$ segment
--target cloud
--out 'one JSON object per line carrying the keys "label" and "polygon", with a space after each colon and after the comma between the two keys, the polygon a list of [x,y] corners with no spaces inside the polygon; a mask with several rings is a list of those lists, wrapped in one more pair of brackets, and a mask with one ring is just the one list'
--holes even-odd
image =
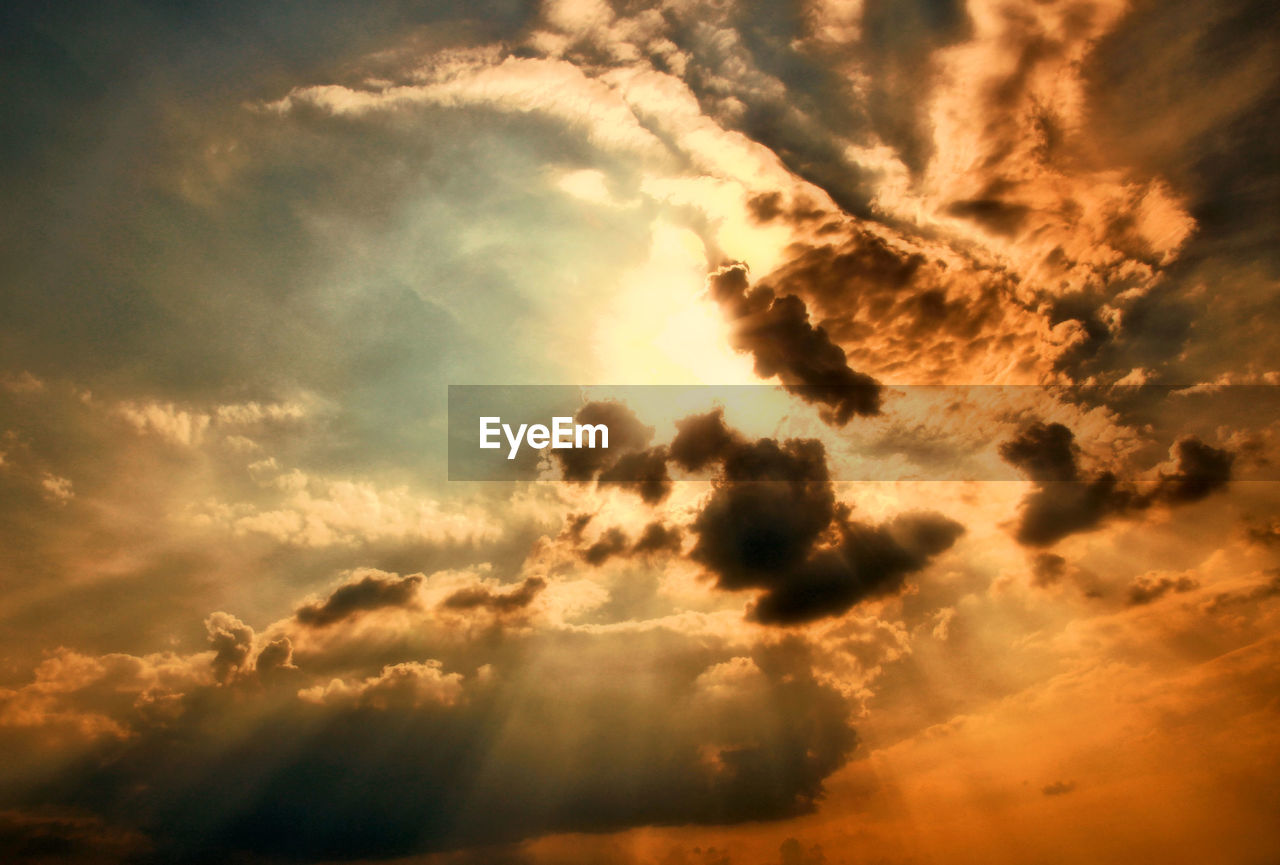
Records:
{"label": "cloud", "polygon": [[[822,794],[824,779],[846,762],[857,742],[842,695],[813,677],[808,649],[798,640],[747,649],[659,628],[639,644],[631,634],[526,635],[510,651],[488,639],[472,648],[467,677],[437,659],[407,660],[384,665],[375,673],[317,680],[302,659],[286,680],[239,681],[224,687],[188,682],[185,702],[162,722],[138,725],[130,735],[41,780],[39,798],[97,815],[107,827],[149,835],[157,861],[267,857],[294,860],[381,858],[512,842],[549,833],[610,831],[651,824],[730,824],[775,819],[810,812]],[[539,660],[535,666],[533,688],[520,659],[530,653]]]}
{"label": "cloud", "polygon": [[786,838],[779,847],[780,865],[825,865],[828,861],[821,845],[814,844],[807,847],[795,838]]}
{"label": "cloud", "polygon": [[718,461],[733,447],[737,446],[739,438],[725,423],[723,410],[717,409],[704,414],[688,416],[676,422],[677,434],[669,448],[670,458],[685,471],[697,472]]}
{"label": "cloud", "polygon": [[[609,431],[609,448],[588,448],[552,449],[552,455],[561,465],[563,476],[566,480],[589,481],[616,464],[621,456],[634,455],[643,450],[653,436],[654,429],[643,424],[632,409],[616,400],[586,402],[574,415],[575,425],[605,425]],[[649,475],[651,458],[640,457],[638,462],[627,464],[632,468],[640,471],[642,475]],[[654,478],[648,482],[661,488],[662,478]],[[649,490],[651,486],[640,486],[639,490]]]}
{"label": "cloud", "polygon": [[1060,796],[1072,793],[1076,790],[1076,783],[1073,781],[1057,781],[1042,787],[1042,793],[1046,796]]}
{"label": "cloud", "polygon": [[0,811],[0,847],[15,865],[34,865],[38,863],[58,863],[62,865],[99,865],[134,862],[144,859],[150,848],[149,842],[143,834],[111,827],[94,815],[50,809]]}
{"label": "cloud", "polygon": [[254,670],[260,676],[269,676],[281,670],[297,669],[292,661],[293,647],[291,639],[287,636],[282,636],[268,642],[259,650],[254,663]]}
{"label": "cloud", "polygon": [[1145,491],[1121,483],[1114,473],[1105,470],[1089,476],[1078,467],[1079,451],[1073,432],[1063,424],[1034,422],[1000,446],[1000,455],[1020,470],[1037,485],[1023,501],[1015,534],[1019,542],[1031,546],[1048,546],[1072,534],[1097,530],[1108,518],[1132,514],[1160,503],[1170,507],[1202,500],[1228,483],[1234,455],[1190,437],[1178,440],[1170,451],[1177,462],[1172,472],[1160,472],[1158,481]]}
{"label": "cloud", "polygon": [[836,501],[822,444],[816,440],[790,439],[782,442],[767,438],[749,442],[726,428],[719,411],[681,421],[671,452],[691,467],[715,460],[721,464],[713,492],[689,528],[696,540],[689,556],[715,575],[717,587],[731,591],[754,589],[764,590],[749,612],[752,619],[767,624],[794,624],[842,614],[862,600],[898,591],[907,576],[924,568],[933,557],[951,547],[963,531],[963,526],[941,515],[928,513],[904,514],[876,527],[852,519],[849,507]]}
{"label": "cloud", "polygon": [[353,682],[335,679],[324,685],[300,690],[298,696],[305,701],[330,705],[339,704],[383,710],[401,706],[417,708],[427,705],[451,706],[459,699],[462,692],[462,676],[457,673],[444,673],[440,661],[431,660],[424,662],[408,662],[387,666],[376,676]]}
{"label": "cloud", "polygon": [[1200,582],[1188,576],[1149,575],[1138,576],[1130,585],[1126,594],[1126,602],[1132,606],[1149,604],[1172,592],[1182,593],[1191,591],[1200,587]]}
{"label": "cloud", "polygon": [[623,454],[614,463],[599,474],[598,481],[600,485],[615,485],[632,491],[639,495],[643,501],[651,505],[659,503],[669,495],[672,483],[667,470],[667,454],[664,448],[658,447],[638,452]]}
{"label": "cloud", "polygon": [[626,550],[629,542],[627,536],[621,529],[615,527],[607,530],[581,554],[585,562],[594,565],[600,565],[613,556]]}
{"label": "cloud", "polygon": [[913,384],[1034,381],[1039,370],[1049,371],[1050,360],[1065,349],[1045,326],[1042,313],[1018,303],[1018,282],[1005,270],[973,254],[906,234],[862,224],[843,224],[815,238],[790,245],[786,262],[759,280],[761,285],[803,298],[812,319],[843,349],[850,365],[878,378]]}
{"label": "cloud", "polygon": [[492,516],[476,506],[456,507],[413,490],[406,484],[385,487],[369,480],[332,479],[295,470],[283,471],[273,458],[252,463],[248,468],[257,481],[265,501],[207,501],[191,507],[187,518],[194,525],[221,525],[237,535],[259,535],[294,547],[315,548],[420,542],[446,544],[466,544],[494,540],[503,528]]}
{"label": "cloud", "polygon": [[456,610],[465,610],[477,608],[485,608],[499,613],[518,610],[527,607],[546,587],[546,581],[538,577],[529,577],[517,586],[505,592],[492,591],[480,586],[462,589],[448,596],[441,604],[445,607]]}
{"label": "cloud", "polygon": [[597,566],[616,556],[635,557],[650,557],[663,553],[677,553],[681,548],[684,534],[678,526],[664,524],[660,520],[648,523],[633,544],[623,529],[614,526],[602,532],[598,538],[581,552],[582,559],[589,564]]}
{"label": "cloud", "polygon": [[1197,502],[1226,486],[1230,479],[1234,457],[1232,453],[1210,446],[1194,438],[1188,437],[1177,441],[1171,450],[1177,465],[1172,473],[1162,473],[1154,497],[1171,505]]}
{"label": "cloud", "polygon": [[322,601],[312,603],[299,607],[295,614],[297,621],[309,627],[322,628],[363,613],[384,608],[410,606],[416,603],[418,590],[423,578],[419,575],[411,575],[399,578],[374,574],[369,574],[337,588]]}
{"label": "cloud", "polygon": [[63,648],[51,653],[33,670],[32,681],[14,689],[0,689],[0,729],[31,733],[25,746],[56,751],[69,745],[128,739],[183,712],[183,696],[194,688],[209,688],[228,683],[247,658],[253,632],[231,615],[214,613],[207,621],[208,641],[213,651],[184,656],[171,653],[158,653],[139,657],[118,652],[95,656]]}
{"label": "cloud", "polygon": [[677,527],[667,525],[657,521],[648,523],[632,548],[632,554],[645,555],[663,552],[674,552],[680,550],[683,537],[681,530]]}
{"label": "cloud", "polygon": [[[1103,862],[1157,823],[1174,858],[1274,860],[1274,643],[1277,589],[1267,484],[1229,484],[1251,470],[1244,444],[1262,412],[1133,407],[1117,388],[1091,408],[1045,402],[1005,456],[1031,480],[1012,539],[998,528],[1020,490],[963,484],[834,485],[829,478],[931,451],[937,464],[961,459],[951,437],[982,440],[975,461],[1028,413],[982,397],[913,419],[892,384],[1273,380],[1276,34],[1258,0],[1009,4],[1003,0],[818,0],[797,5],[712,0],[339,4],[131,4],[115,11],[77,2],[6,9],[5,93],[2,356],[0,374],[4,652],[0,850],[35,861],[306,861],[403,856],[480,844],[475,861],[624,861],[662,854],[667,836],[698,846],[688,859],[811,865],[856,849],[866,859],[1079,855]],[[439,477],[441,399],[445,381],[659,380],[676,368],[700,380],[748,374],[752,364],[829,421],[817,445],[807,410],[745,435],[714,413],[683,419],[666,447],[634,413],[590,407],[618,423],[620,451],[560,464],[574,484],[456,485]],[[1197,501],[1195,532],[1167,519],[1133,520],[1119,550],[1104,537],[1077,538],[1068,560],[1046,548],[1075,534]],[[1116,464],[1089,465],[1077,445],[1102,427],[1116,437]],[[1026,591],[1033,585],[1106,586],[1116,605]],[[1168,462],[1131,482],[1117,465],[1173,441]],[[849,719],[858,712],[876,760],[841,774],[857,744]],[[1019,784],[1090,765],[1089,795],[1062,800],[1076,781]],[[1045,813],[1062,809],[1115,831],[1084,833]],[[1241,514],[1262,520],[1252,545],[1238,543]],[[711,474],[711,485],[673,482],[674,471]],[[804,825],[760,825],[824,808]]]}
{"label": "cloud", "polygon": [[1208,612],[1219,612],[1235,607],[1246,606],[1269,600],[1276,597],[1280,597],[1280,572],[1273,572],[1269,579],[1261,583],[1257,583],[1243,590],[1217,592],[1205,607]]}
{"label": "cloud", "polygon": [[253,644],[254,630],[231,614],[223,612],[215,612],[205,620],[209,643],[214,652],[212,665],[215,677],[218,681],[225,682],[233,675],[245,669]]}
{"label": "cloud", "polygon": [[639,122],[631,107],[614,88],[570,62],[553,59],[508,56],[500,59],[491,55],[476,57],[457,57],[423,73],[435,80],[370,88],[330,84],[296,88],[281,99],[265,104],[264,109],[286,115],[312,107],[337,116],[355,117],[427,106],[455,108],[477,106],[515,113],[537,112],[583,132],[597,148],[653,158],[665,152],[661,140]]}
{"label": "cloud", "polygon": [[1060,581],[1067,569],[1067,560],[1061,556],[1046,552],[1038,552],[1032,560],[1032,584],[1042,587],[1050,586]]}
{"label": "cloud", "polygon": [[748,287],[746,267],[736,264],[719,268],[709,279],[710,294],[721,306],[732,326],[732,343],[735,348],[753,355],[756,374],[766,379],[777,376],[788,391],[819,407],[824,421],[842,427],[853,417],[874,415],[880,412],[881,386],[873,378],[850,368],[843,350],[832,341],[822,327],[811,324],[805,303],[797,296],[789,294],[779,295],[766,286]]}

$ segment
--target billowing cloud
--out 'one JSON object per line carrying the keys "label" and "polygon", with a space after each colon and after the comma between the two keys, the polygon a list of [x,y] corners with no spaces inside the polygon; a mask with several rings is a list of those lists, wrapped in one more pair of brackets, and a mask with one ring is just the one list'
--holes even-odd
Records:
{"label": "billowing cloud", "polygon": [[963,531],[961,524],[935,513],[904,514],[876,527],[854,520],[847,505],[837,502],[820,441],[761,439],[751,443],[726,428],[719,411],[682,421],[671,452],[692,467],[713,460],[720,464],[715,489],[690,526],[696,541],[689,555],[716,576],[717,586],[725,590],[764,589],[750,616],[766,624],[792,624],[844,613],[861,600],[898,591],[907,576],[923,569],[934,556],[950,548]]}
{"label": "billowing cloud", "polygon": [[825,420],[841,427],[856,415],[874,415],[880,411],[881,387],[871,376],[850,369],[844,351],[830,339],[824,329],[811,323],[804,301],[792,294],[778,295],[766,286],[749,287],[745,266],[731,265],[719,269],[709,279],[709,289],[731,323],[734,347],[752,355],[757,375],[766,379],[777,376],[788,390],[806,401],[818,405]]}
{"label": "billowing cloud", "polygon": [[[654,434],[653,428],[643,424],[632,409],[616,401],[593,401],[585,404],[574,415],[574,423],[580,425],[604,425],[609,430],[609,446],[607,450],[602,448],[578,448],[553,450],[552,455],[559,461],[565,480],[582,481],[590,480],[614,464],[622,456],[632,455],[643,450]],[[650,461],[637,466],[644,474]],[[656,478],[654,482],[660,486],[661,478]]]}
{"label": "billowing cloud", "polygon": [[1001,456],[1035,482],[1037,488],[1023,500],[1016,532],[1019,542],[1032,546],[1048,546],[1071,534],[1096,530],[1108,518],[1142,511],[1157,503],[1172,506],[1199,501],[1225,486],[1230,478],[1233,455],[1193,438],[1180,439],[1171,450],[1177,464],[1171,472],[1161,472],[1158,481],[1145,490],[1121,482],[1113,472],[1103,471],[1088,476],[1079,466],[1079,450],[1073,433],[1063,424],[1037,422],[1025,428],[1018,436],[1000,445]]}
{"label": "billowing cloud", "polygon": [[[465,675],[434,659],[390,663],[371,675],[316,680],[303,663],[283,679],[245,679],[222,686],[192,678],[175,694],[183,699],[161,718],[135,714],[130,736],[89,755],[49,787],[66,806],[104,815],[115,831],[136,833],[163,858],[188,858],[201,855],[301,858],[394,856],[482,843],[507,842],[551,831],[599,831],[653,823],[731,824],[805,813],[817,805],[824,778],[845,762],[856,743],[843,697],[812,677],[804,645],[791,643],[740,650],[659,630],[645,651],[626,650],[627,636],[572,634],[530,637]],[[560,682],[554,692],[526,687],[515,664],[529,650],[540,656],[539,673]],[[208,733],[234,716],[240,732],[234,745]],[[485,734],[496,723],[508,730],[497,742]],[[214,778],[235,778],[235,785],[209,785]],[[640,719],[652,735],[633,736]],[[620,770],[631,780],[624,788],[616,783]],[[633,687],[642,674],[653,687]]]}
{"label": "billowing cloud", "polygon": [[307,604],[298,608],[295,616],[300,623],[313,627],[324,627],[365,612],[388,607],[400,607],[415,603],[418,588],[422,580],[421,575],[412,575],[401,578],[370,574],[340,586],[323,600]]}
{"label": "billowing cloud", "polygon": [[546,586],[545,580],[537,577],[529,577],[516,587],[504,592],[491,591],[482,587],[476,587],[461,589],[447,597],[442,603],[446,608],[457,610],[465,610],[479,607],[501,612],[518,610],[527,607]]}
{"label": "billowing cloud", "polygon": [[[5,9],[0,156],[0,650],[0,858],[24,863],[317,862],[409,858],[427,865],[793,865],[861,861],[1109,862],[1133,857],[1252,864],[1280,859],[1275,817],[1280,642],[1275,410],[1280,27],[1261,0],[1009,4],[1003,0],[713,0],[265,4],[65,3]],[[753,417],[731,401],[576,404],[580,421],[609,424],[613,448],[528,454],[517,482],[448,481],[445,387],[459,384],[762,385],[772,408]]]}
{"label": "billowing cloud", "polygon": [[1139,577],[1130,585],[1126,595],[1127,602],[1132,605],[1141,605],[1151,603],[1167,594],[1188,592],[1199,588],[1199,582],[1192,577],[1169,575],[1152,574]]}

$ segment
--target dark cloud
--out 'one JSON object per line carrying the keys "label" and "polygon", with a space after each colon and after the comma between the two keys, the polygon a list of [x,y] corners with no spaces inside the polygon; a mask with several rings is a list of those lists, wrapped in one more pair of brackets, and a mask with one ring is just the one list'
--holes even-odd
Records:
{"label": "dark cloud", "polygon": [[613,556],[623,552],[627,548],[629,541],[626,535],[621,529],[614,527],[607,530],[581,554],[585,562],[594,565],[600,565]]}
{"label": "dark cloud", "polygon": [[925,568],[932,558],[950,548],[963,532],[961,524],[937,514],[908,514],[896,518],[884,525],[874,527],[846,521],[838,527],[842,538],[835,546],[817,550],[790,574],[782,585],[772,585],[751,610],[751,617],[766,624],[792,624],[843,613],[862,600],[898,591],[908,576]]}
{"label": "dark cloud", "polygon": [[284,636],[273,640],[265,645],[259,652],[255,660],[254,669],[259,676],[271,675],[277,671],[294,667],[292,661],[293,649],[292,642],[289,637]]}
{"label": "dark cloud", "polygon": [[851,369],[843,350],[832,341],[825,330],[812,324],[804,301],[792,294],[779,295],[766,286],[748,287],[746,267],[736,264],[719,269],[710,277],[709,286],[712,296],[721,306],[733,327],[732,343],[735,349],[750,353],[754,359],[756,373],[764,378],[778,377],[788,391],[819,407],[824,421],[842,427],[855,415],[865,416],[879,414],[882,395],[879,383],[869,376]]}
{"label": "dark cloud", "polygon": [[583,532],[593,519],[595,515],[588,513],[582,513],[580,514],[570,514],[566,519],[566,523],[563,532],[564,536],[571,540],[575,541],[581,538]]}
{"label": "dark cloud", "polygon": [[1079,480],[1077,463],[1079,450],[1074,441],[1074,434],[1064,425],[1057,423],[1048,424],[1036,423],[1026,428],[1015,438],[1001,445],[1000,452],[1004,459],[1021,470],[1031,479],[1038,482],[1067,482]]}
{"label": "dark cloud", "polygon": [[795,838],[788,838],[779,847],[780,865],[827,865],[828,861],[821,846],[816,844],[807,847]]}
{"label": "dark cloud", "polygon": [[948,214],[968,219],[978,223],[993,233],[1011,237],[1017,235],[1025,223],[1031,209],[1027,206],[1003,201],[997,198],[977,198],[951,202],[945,209]]}
{"label": "dark cloud", "polygon": [[647,525],[633,545],[624,531],[616,527],[608,529],[593,543],[580,553],[587,563],[598,566],[614,556],[648,556],[664,552],[679,552],[684,535],[678,527],[666,525],[659,521],[654,521]]}
{"label": "dark cloud", "polygon": [[1052,544],[1072,534],[1091,531],[1100,527],[1107,517],[1125,512],[1135,500],[1129,493],[1120,488],[1114,476],[1108,473],[1104,473],[1091,482],[1043,485],[1023,500],[1016,536],[1019,542],[1032,546],[1044,546]]}
{"label": "dark cloud", "polygon": [[[638,646],[632,636],[569,634],[532,636],[510,656],[496,655],[490,677],[465,684],[465,700],[298,700],[296,682],[246,702],[234,687],[205,688],[190,694],[189,711],[158,725],[139,726],[134,737],[108,742],[26,795],[100,815],[105,825],[151,836],[156,852],[142,862],[304,861],[395,857],[481,845],[501,845],[549,833],[615,831],[637,826],[730,824],[782,818],[810,812],[821,796],[823,780],[846,762],[857,743],[845,697],[814,678],[807,647],[790,641],[745,653],[662,630]],[[530,687],[519,660],[529,651],[537,657],[539,674],[556,687]],[[445,676],[430,664],[400,664],[395,671]]]}
{"label": "dark cloud", "polygon": [[313,627],[325,627],[361,613],[383,608],[408,606],[415,603],[418,587],[422,581],[422,575],[411,575],[400,578],[389,576],[369,575],[338,588],[322,601],[305,605],[296,610],[295,617],[301,624]]}
{"label": "dark cloud", "polygon": [[783,201],[781,193],[775,191],[754,196],[748,200],[747,205],[754,219],[758,222],[770,222],[783,214]]}
{"label": "dark cloud", "polygon": [[732,591],[748,589],[765,590],[749,611],[750,618],[769,624],[795,624],[844,613],[859,601],[898,590],[907,576],[924,568],[932,557],[949,548],[964,530],[958,523],[936,514],[906,514],[878,527],[851,520],[849,508],[837,502],[820,441],[761,439],[751,443],[726,428],[718,411],[683,421],[672,453],[684,455],[690,465],[703,465],[714,459],[721,465],[714,492],[691,525],[696,541],[689,555],[715,575],[718,587]]}
{"label": "dark cloud", "polygon": [[1280,546],[1280,521],[1273,521],[1268,523],[1249,525],[1245,527],[1245,535],[1251,542],[1262,546],[1271,547]]}
{"label": "dark cloud", "polygon": [[[784,267],[769,276],[769,281],[812,300],[824,312],[854,316],[865,307],[872,313],[888,312],[884,304],[894,298],[911,295],[910,287],[926,270],[927,259],[920,253],[910,253],[895,248],[878,235],[855,231],[840,244],[802,247]],[[925,280],[927,288],[932,286],[931,280]]]}
{"label": "dark cloud", "polygon": [[1057,781],[1042,787],[1042,793],[1046,796],[1056,796],[1065,795],[1074,792],[1076,788],[1076,782],[1072,781],[1065,782],[1063,781]]}
{"label": "dark cloud", "polygon": [[861,22],[864,35],[859,47],[868,85],[867,110],[880,138],[891,145],[913,172],[923,172],[934,147],[932,125],[927,115],[928,98],[922,99],[922,87],[927,88],[932,84],[930,76],[920,76],[920,70],[929,68],[932,51],[963,40],[971,31],[968,13],[963,0],[868,0],[863,9]]}
{"label": "dark cloud", "polygon": [[1079,452],[1072,432],[1062,424],[1035,422],[999,448],[1002,457],[1036,483],[1036,487],[1021,503],[1016,535],[1019,542],[1031,546],[1048,546],[1072,534],[1097,530],[1108,518],[1140,511],[1157,504],[1171,506],[1198,501],[1227,485],[1234,456],[1190,437],[1179,440],[1172,449],[1178,460],[1173,473],[1162,473],[1158,482],[1145,492],[1123,484],[1109,471],[1086,476],[1078,466]]}
{"label": "dark cloud", "polygon": [[656,521],[648,524],[643,531],[632,548],[632,554],[643,555],[661,552],[675,552],[680,550],[683,534],[678,527],[665,525],[660,522]]}
{"label": "dark cloud", "polygon": [[667,468],[667,453],[665,448],[657,447],[641,451],[624,454],[599,474],[598,485],[615,485],[636,493],[648,504],[658,504],[670,494],[671,481]]}
{"label": "dark cloud", "polygon": [[460,590],[452,594],[442,602],[442,606],[450,609],[461,610],[484,608],[501,613],[526,608],[546,586],[546,581],[538,577],[529,577],[518,585],[504,592],[492,591],[482,587],[474,587]]}
{"label": "dark cloud", "polygon": [[1172,592],[1182,593],[1194,590],[1200,586],[1199,582],[1189,577],[1174,577],[1164,576],[1160,577],[1140,576],[1131,583],[1126,594],[1126,602],[1132,606],[1148,604]]}
{"label": "dark cloud", "polygon": [[1037,586],[1044,587],[1058,583],[1065,574],[1067,565],[1066,559],[1056,554],[1045,552],[1039,552],[1032,558],[1032,583]]}
{"label": "dark cloud", "polygon": [[1244,605],[1254,604],[1280,596],[1280,572],[1272,571],[1272,577],[1265,582],[1240,591],[1220,592],[1214,596],[1205,608],[1209,612],[1217,612]]}
{"label": "dark cloud", "polygon": [[726,19],[718,25],[709,22],[706,7],[668,7],[663,12],[671,26],[667,35],[689,57],[681,76],[696,96],[703,111],[725,127],[740,132],[769,148],[791,172],[820,188],[845,212],[868,218],[874,216],[870,201],[874,193],[864,168],[849,154],[844,141],[864,135],[869,123],[857,99],[851,99],[844,76],[809,51],[796,49],[805,43],[811,27],[807,14],[797,7],[754,0],[720,8]]}
{"label": "dark cloud", "polygon": [[1073,294],[1054,299],[1048,309],[1048,324],[1053,327],[1066,322],[1075,322],[1083,336],[1055,359],[1055,369],[1070,371],[1082,378],[1087,366],[1102,350],[1113,336],[1111,328],[1102,316],[1102,303],[1099,299],[1080,294]]}
{"label": "dark cloud", "polygon": [[1117,158],[1150,174],[1167,177],[1187,198],[1198,229],[1187,255],[1197,258],[1214,252],[1269,262],[1273,273],[1279,263],[1268,232],[1280,219],[1280,160],[1272,143],[1280,129],[1280,74],[1272,64],[1259,65],[1259,60],[1273,57],[1280,46],[1275,7],[1264,0],[1231,0],[1210,4],[1188,0],[1137,3],[1114,31],[1098,42],[1089,65],[1090,132]]}
{"label": "dark cloud", "polygon": [[804,561],[822,533],[830,527],[836,515],[836,499],[828,477],[823,446],[815,440],[792,440],[780,443],[768,438],[752,444],[745,443],[724,458],[724,478],[695,520],[692,527],[697,540],[690,555],[715,573],[722,588],[734,590],[760,586],[759,582],[782,578]]}
{"label": "dark cloud", "polygon": [[1194,438],[1187,437],[1176,442],[1173,451],[1177,461],[1174,472],[1162,475],[1153,497],[1171,504],[1177,504],[1197,502],[1224,488],[1230,480],[1234,457],[1232,453],[1208,445]]}
{"label": "dark cloud", "polygon": [[17,865],[54,865],[104,865],[137,861],[150,848],[147,839],[138,832],[110,827],[98,816],[54,809],[0,811],[0,850],[4,851],[5,861]]}
{"label": "dark cloud", "polygon": [[785,208],[782,194],[775,191],[752,196],[747,202],[747,206],[752,216],[757,222],[764,223],[770,222],[785,216],[790,221],[798,223],[807,222],[823,217],[824,212],[816,207],[812,201],[798,200],[791,208]]}
{"label": "dark cloud", "polygon": [[[644,450],[653,435],[653,428],[643,424],[632,409],[620,402],[610,400],[588,402],[574,414],[575,424],[605,425],[609,432],[609,449],[592,448],[552,449],[551,454],[560,463],[564,479],[575,481],[589,481],[616,464],[620,457]],[[643,460],[632,467],[639,469],[649,468],[650,464]]]}
{"label": "dark cloud", "polygon": [[737,438],[725,423],[722,409],[715,409],[705,414],[689,416],[676,422],[677,434],[669,448],[670,459],[686,471],[698,471],[720,460]]}

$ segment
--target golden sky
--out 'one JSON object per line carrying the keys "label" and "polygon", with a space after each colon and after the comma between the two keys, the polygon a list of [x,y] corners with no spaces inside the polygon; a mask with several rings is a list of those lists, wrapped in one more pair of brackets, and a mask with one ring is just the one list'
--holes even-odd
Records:
{"label": "golden sky", "polygon": [[[914,865],[1280,861],[1280,344],[1279,19],[1270,2],[1186,0],[765,0],[87,3],[76,0],[0,12],[0,278],[0,860],[26,864],[413,862],[422,865]],[[573,386],[580,418],[609,419],[612,452],[532,455],[515,481],[449,480],[449,385]]]}

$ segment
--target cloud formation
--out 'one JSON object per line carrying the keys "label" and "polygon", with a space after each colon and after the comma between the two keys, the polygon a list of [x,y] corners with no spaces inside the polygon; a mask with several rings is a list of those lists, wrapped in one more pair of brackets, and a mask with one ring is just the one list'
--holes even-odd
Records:
{"label": "cloud formation", "polygon": [[1109,518],[1140,512],[1158,504],[1170,507],[1196,502],[1225,487],[1231,477],[1232,454],[1190,437],[1178,440],[1170,451],[1176,463],[1172,472],[1160,472],[1158,481],[1144,489],[1122,483],[1113,472],[1103,471],[1090,475],[1079,467],[1079,450],[1073,433],[1064,424],[1035,422],[1000,447],[1001,456],[1035,483],[1035,489],[1022,501],[1016,532],[1018,541],[1029,546],[1048,546],[1074,533],[1095,531]]}
{"label": "cloud formation", "polygon": [[322,628],[368,611],[389,607],[401,607],[415,603],[418,588],[422,579],[420,575],[412,575],[401,578],[387,577],[376,574],[370,574],[340,586],[322,601],[310,603],[299,607],[295,614],[297,621],[306,626]]}
{"label": "cloud formation", "polygon": [[[739,0],[175,4],[8,4],[2,17],[0,170],[0,748],[0,859],[36,863],[421,861],[426,865],[794,865],[858,861],[1109,862],[1133,857],[1249,864],[1280,860],[1275,818],[1280,641],[1275,411],[1280,26],[1262,0],[1007,2],[1003,0]],[[706,404],[574,405],[615,431],[615,450],[534,456],[510,484],[448,481],[442,436],[449,383],[758,384],[779,406],[755,418]],[[924,477],[1015,477],[1028,486]],[[932,403],[910,385],[943,385]]]}
{"label": "cloud formation", "polygon": [[728,590],[763,589],[749,616],[762,624],[795,624],[844,613],[861,600],[898,591],[906,577],[923,569],[934,557],[951,547],[964,530],[958,522],[933,513],[904,514],[875,527],[853,519],[848,506],[837,502],[828,471],[825,451],[819,441],[760,439],[750,443],[726,427],[721,412],[685,419],[670,449],[690,467],[716,462],[720,467],[713,493],[690,526],[696,540],[689,555],[715,575],[717,587]]}
{"label": "cloud formation", "polygon": [[766,286],[749,287],[746,268],[741,265],[721,267],[709,279],[709,290],[731,323],[733,346],[753,356],[756,374],[765,379],[777,376],[788,391],[819,407],[825,421],[842,427],[855,416],[875,415],[880,411],[881,387],[873,378],[850,368],[844,351],[831,340],[823,328],[812,324],[804,301],[792,294],[778,295]]}

